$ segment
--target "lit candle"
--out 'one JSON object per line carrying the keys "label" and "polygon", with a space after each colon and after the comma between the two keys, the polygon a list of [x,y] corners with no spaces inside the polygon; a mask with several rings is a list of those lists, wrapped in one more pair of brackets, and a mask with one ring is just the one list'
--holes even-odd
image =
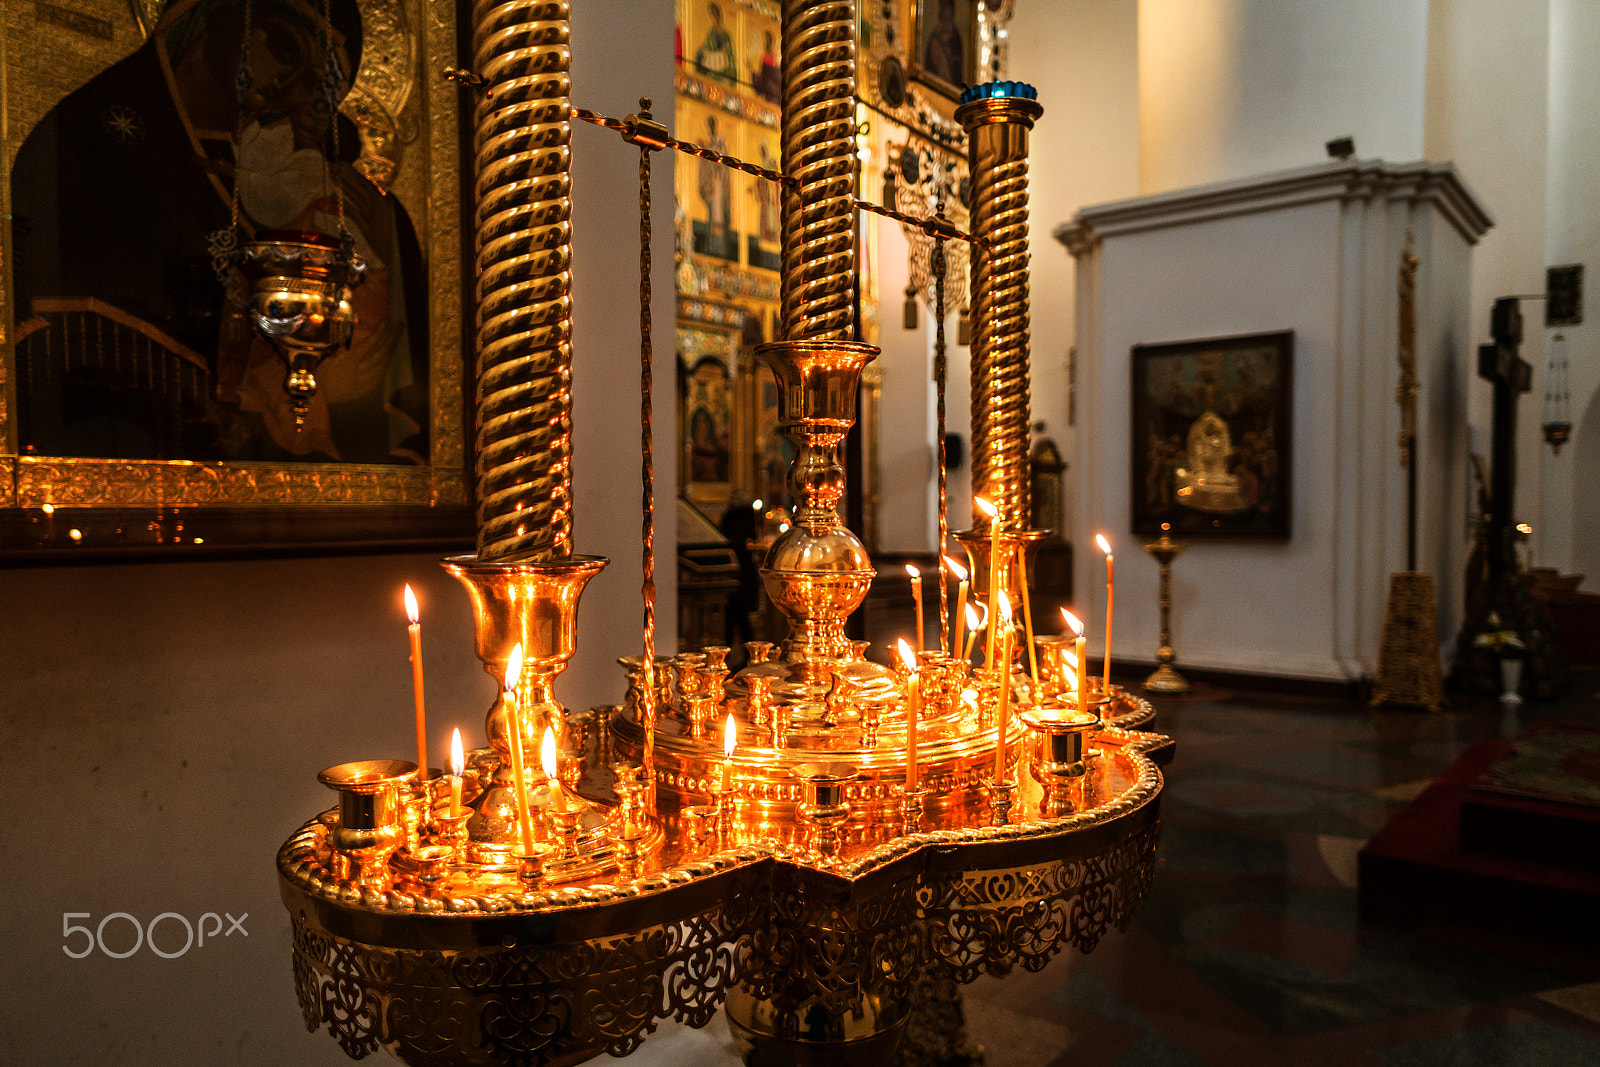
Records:
{"label": "lit candle", "polygon": [[410,586],[406,584],[404,590],[404,599],[409,622],[409,638],[413,680],[415,725],[417,748],[418,781],[426,781],[429,776],[429,767],[427,759],[426,730],[423,671],[421,652],[419,611],[416,598]]}
{"label": "lit candle", "polygon": [[955,608],[952,616],[955,620],[956,629],[953,647],[946,651],[955,652],[961,648],[960,629],[965,614],[967,597],[969,586],[968,573],[965,567],[947,555],[942,558],[948,570],[955,575],[959,582]]}
{"label": "lit candle", "polygon": [[451,803],[450,812],[452,819],[461,815],[462,779],[464,768],[464,751],[459,728],[454,728],[452,736],[451,746],[450,779]]}
{"label": "lit candle", "polygon": [[[999,553],[1000,514],[995,506],[982,497],[975,497],[975,505],[991,519],[988,598],[991,606],[995,603],[995,599],[999,589]],[[991,669],[995,668],[995,654],[997,613],[991,609],[988,614],[988,632],[986,642],[985,666]]]}
{"label": "lit candle", "polygon": [[1011,683],[1009,664],[1012,651],[1013,629],[1012,608],[1008,597],[1002,590],[999,594],[999,612],[1002,628],[1001,651],[1001,662],[1007,666],[1001,671],[998,713],[996,717],[996,758],[994,780],[1000,782],[1006,780],[1006,738],[1010,707]]}
{"label": "lit candle", "polygon": [[[966,623],[968,635],[962,657],[970,662],[977,635],[985,624],[987,612],[986,606],[968,604],[965,610]],[[984,612],[984,616],[979,616],[979,608]]]}
{"label": "lit candle", "polygon": [[541,747],[541,763],[543,772],[546,778],[547,788],[555,810],[564,813],[567,809],[563,786],[558,777],[557,747],[553,727],[547,725]]}
{"label": "lit candle", "polygon": [[720,773],[720,791],[726,793],[730,790],[732,773],[732,756],[737,744],[737,725],[731,711],[726,718],[724,736],[724,758],[721,764]]}
{"label": "lit candle", "polygon": [[1106,583],[1107,595],[1103,678],[1105,693],[1110,696],[1111,649],[1114,597],[1113,557],[1110,542],[1102,535],[1097,533],[1096,538],[1099,547],[1105,555],[1107,579]]}
{"label": "lit candle", "polygon": [[908,563],[904,566],[911,581],[915,610],[916,651],[921,651],[925,648],[924,637],[923,603],[922,594],[922,579],[920,571],[916,566]]}
{"label": "lit candle", "polygon": [[1086,713],[1085,670],[1085,648],[1084,627],[1075,615],[1063,607],[1062,612],[1064,619],[1075,634],[1073,657],[1075,663],[1078,712]]}
{"label": "lit candle", "polygon": [[508,659],[503,683],[504,699],[507,715],[507,728],[519,822],[521,829],[524,855],[531,854],[535,841],[525,773],[520,710],[517,689],[523,661],[522,647],[519,642],[514,647]]}
{"label": "lit candle", "polygon": [[899,654],[909,673],[907,695],[907,717],[906,792],[917,791],[919,774],[918,761],[918,736],[920,713],[920,684],[916,658],[909,645],[903,638],[898,643]]}
{"label": "lit candle", "polygon": [[1029,660],[1030,696],[1038,690],[1039,676],[1033,631],[1031,620],[1031,607],[1026,564],[1026,548],[1019,543],[1017,564],[1018,568],[1018,579],[1021,595],[1024,618],[1024,633]]}

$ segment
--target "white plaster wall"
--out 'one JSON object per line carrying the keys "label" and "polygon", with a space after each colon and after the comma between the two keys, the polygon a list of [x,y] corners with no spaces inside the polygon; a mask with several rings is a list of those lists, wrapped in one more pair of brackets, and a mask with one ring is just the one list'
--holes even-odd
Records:
{"label": "white plaster wall", "polygon": [[937,539],[935,443],[931,346],[932,316],[925,305],[918,304],[918,329],[905,330],[900,311],[907,279],[908,244],[898,223],[879,222],[880,290],[889,303],[880,313],[880,354],[873,365],[883,374],[879,408],[884,431],[878,440],[879,472],[878,550],[885,552],[929,552]]}
{"label": "white plaster wall", "polygon": [[[1319,677],[1343,676],[1333,657],[1334,410],[1326,400],[1337,390],[1333,357],[1338,340],[1337,306],[1326,297],[1337,289],[1340,265],[1335,255],[1340,217],[1337,204],[1330,202],[1290,213],[1255,214],[1125,236],[1106,243],[1102,252],[1104,308],[1100,331],[1101,360],[1090,375],[1081,371],[1085,474],[1077,544],[1085,544],[1095,530],[1109,530],[1125,547],[1118,557],[1116,654],[1151,659],[1158,642],[1158,569],[1153,561],[1131,547],[1130,520],[1129,362],[1132,345],[1286,329],[1295,329],[1292,539],[1248,545],[1196,542],[1173,567],[1174,645],[1183,664]],[[1075,565],[1078,600],[1090,620],[1103,619],[1105,590],[1094,561],[1081,551]],[[1090,653],[1100,656],[1102,636],[1091,623]]]}
{"label": "white plaster wall", "polygon": [[[1600,311],[1600,292],[1593,279],[1600,265],[1600,145],[1595,118],[1600,115],[1600,70],[1594,59],[1600,52],[1600,6],[1587,0],[1550,0],[1550,61],[1545,253],[1549,265],[1585,263],[1585,323],[1556,330],[1565,336],[1570,375],[1573,439],[1557,456],[1535,436],[1524,446],[1540,453],[1543,509],[1536,522],[1535,562],[1588,576],[1583,588],[1600,589],[1600,495],[1594,491],[1600,467],[1600,329],[1594,318]],[[1532,423],[1542,419],[1531,412],[1542,406],[1543,388],[1525,402]]]}
{"label": "white plaster wall", "polygon": [[[347,759],[410,755],[414,747],[401,585],[412,582],[422,599],[432,744],[443,745],[453,724],[476,736],[495,689],[475,658],[467,596],[427,555],[0,569],[0,811],[0,853],[7,865],[6,964],[0,982],[0,1059],[17,1064],[349,1064],[327,1033],[306,1033],[292,988],[288,918],[279,900],[273,858],[285,836],[332,800],[315,772]],[[609,133],[575,130],[576,545],[614,560],[584,596],[578,657],[558,692],[577,706],[616,701],[623,691],[613,657],[639,647],[637,409],[637,393],[637,153]],[[626,21],[605,5],[575,5],[575,101],[584,106],[627,115],[645,93],[671,114],[671,6],[634,4]],[[142,951],[125,960],[62,954],[62,912],[129,913],[146,922],[161,913],[248,912],[247,930],[171,961]],[[659,370],[658,440],[672,441],[671,167],[658,162],[655,269]],[[661,644],[674,647],[673,450],[663,448],[656,483],[668,517],[658,533]],[[160,928],[168,950],[182,941],[171,921]],[[107,938],[132,937],[120,919],[107,926]]]}
{"label": "white plaster wall", "polygon": [[[1353,135],[1360,158],[1414,159],[1422,156],[1424,62],[1430,6],[1426,0],[1139,0],[1140,192],[1152,193],[1324,161],[1326,140]],[[1505,4],[1508,18],[1523,5]]]}
{"label": "white plaster wall", "polygon": [[[1469,419],[1487,451],[1490,434],[1492,387],[1475,375],[1476,345],[1490,340],[1489,317],[1496,297],[1544,293],[1547,137],[1546,104],[1549,82],[1550,25],[1548,0],[1521,0],[1513,5],[1489,0],[1432,0],[1429,9],[1425,148],[1427,159],[1453,160],[1497,223],[1474,251],[1472,263],[1470,365],[1467,399]],[[1516,508],[1519,520],[1535,522],[1540,511],[1539,401],[1543,394],[1544,340],[1542,301],[1523,301],[1525,336],[1521,352],[1534,368],[1534,391],[1520,402]]]}
{"label": "white plaster wall", "polygon": [[[1075,331],[1074,261],[1050,234],[1082,206],[1130,197],[1138,191],[1139,141],[1138,0],[1055,0],[1049,3],[1018,4],[1010,33],[1010,75],[1035,85],[1044,110],[1030,141],[1032,419],[1045,424],[1041,435],[1053,438],[1070,466],[1065,477],[1069,499],[1077,482],[1076,434],[1068,421],[1068,365]],[[970,516],[970,505],[951,511],[965,520]]]}

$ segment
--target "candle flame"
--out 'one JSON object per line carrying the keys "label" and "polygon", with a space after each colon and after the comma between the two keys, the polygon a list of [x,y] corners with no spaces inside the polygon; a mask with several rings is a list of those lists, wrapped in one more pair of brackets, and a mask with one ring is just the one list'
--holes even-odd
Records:
{"label": "candle flame", "polygon": [[920,578],[921,572],[915,565],[909,563],[905,564],[905,569],[909,577],[910,577],[914,580]]}
{"label": "candle flame", "polygon": [[997,507],[981,496],[974,498],[974,503],[985,516],[992,520],[998,516],[998,511]]}
{"label": "candle flame", "polygon": [[465,761],[463,745],[459,728],[454,728],[452,736],[450,761],[451,773],[459,778],[463,774]]}
{"label": "candle flame", "polygon": [[967,628],[969,632],[975,632],[980,629],[982,624],[976,608],[973,604],[968,604],[965,609],[965,613]]}
{"label": "candle flame", "polygon": [[1112,554],[1111,546],[1107,539],[1101,534],[1096,534],[1095,539],[1101,551],[1109,558]]}
{"label": "candle flame", "polygon": [[752,509],[757,512],[760,512],[764,506],[764,501],[760,498],[758,498],[752,502]]}
{"label": "candle flame", "polygon": [[544,735],[541,747],[541,763],[544,774],[548,781],[553,783],[557,776],[557,753],[555,736],[552,727],[547,726]]}
{"label": "candle flame", "polygon": [[419,623],[419,613],[417,600],[413,591],[408,583],[404,588],[404,599],[408,618],[411,624]]}
{"label": "candle flame", "polygon": [[508,693],[514,691],[521,673],[523,659],[522,646],[519,641],[513,648],[508,658],[503,681],[503,688]]}
{"label": "candle flame", "polygon": [[902,638],[898,640],[897,648],[899,656],[909,671],[915,674],[917,667],[917,663],[913,650],[906,640]]}
{"label": "candle flame", "polygon": [[968,573],[965,567],[946,554],[943,559],[948,569],[955,577],[957,581],[966,581],[968,577]]}
{"label": "candle flame", "polygon": [[55,509],[53,504],[47,503],[41,506],[42,512],[47,516],[53,515]]}
{"label": "candle flame", "polygon": [[1013,608],[1009,598],[1004,590],[999,590],[998,595],[999,611],[1001,620],[1008,626],[1013,622]]}
{"label": "candle flame", "polygon": [[724,735],[724,752],[725,758],[731,758],[737,743],[737,725],[733,716],[730,712],[726,719]]}
{"label": "candle flame", "polygon": [[1083,623],[1071,612],[1064,608],[1060,610],[1066,623],[1072,630],[1075,636],[1082,636],[1084,631]]}

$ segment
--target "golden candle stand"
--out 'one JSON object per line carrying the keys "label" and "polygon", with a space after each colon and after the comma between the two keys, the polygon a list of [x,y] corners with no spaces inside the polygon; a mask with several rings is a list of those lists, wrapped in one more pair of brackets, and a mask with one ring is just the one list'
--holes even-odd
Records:
{"label": "golden candle stand", "polygon": [[[1027,677],[1028,639],[1007,635],[993,664],[926,651],[895,671],[868,661],[842,629],[875,575],[865,549],[836,513],[845,485],[837,447],[852,424],[859,377],[877,350],[850,339],[856,241],[853,4],[783,0],[784,175],[674,140],[647,110],[620,121],[570,107],[567,0],[483,0],[474,6],[473,68],[447,74],[476,93],[478,552],[443,561],[473,600],[477,655],[503,687],[463,775],[461,811],[441,778],[402,760],[344,763],[320,775],[339,803],[294,831],[277,855],[282,897],[292,919],[294,978],[307,1029],[327,1028],[352,1058],[385,1049],[410,1065],[560,1065],[633,1052],[662,1017],[703,1027],[722,1006],[748,1064],[939,1064],[965,1049],[957,986],[1019,967],[1036,971],[1068,944],[1088,952],[1110,927],[1126,927],[1153,877],[1166,738],[1149,732],[1151,705],[1119,689],[1066,693],[1048,649],[1038,682]],[[790,620],[782,646],[751,642],[748,667],[731,675],[720,646],[658,659],[655,650],[649,290],[641,293],[644,650],[624,658],[625,702],[570,714],[553,696],[553,682],[574,653],[578,597],[607,561],[572,552],[569,124],[575,117],[615,130],[640,150],[641,276],[649,281],[650,154],[674,148],[781,183],[784,193],[783,338],[761,349],[780,383],[779,423],[798,448],[789,476],[794,521],[768,548],[762,572],[769,598]],[[886,212],[936,237],[975,245],[974,480],[997,505],[989,537],[966,535],[979,589],[1025,607],[1024,554],[1042,533],[1027,529],[1027,132],[1041,111],[1028,85],[994,81],[967,91],[956,115],[969,133],[974,233]]]}

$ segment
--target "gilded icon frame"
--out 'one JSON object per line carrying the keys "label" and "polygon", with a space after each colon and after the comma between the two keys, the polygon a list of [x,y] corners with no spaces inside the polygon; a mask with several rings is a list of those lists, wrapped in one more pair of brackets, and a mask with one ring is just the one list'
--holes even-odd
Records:
{"label": "gilded icon frame", "polygon": [[1190,538],[1288,538],[1291,532],[1293,451],[1292,384],[1294,337],[1292,330],[1131,347],[1132,400],[1130,486],[1131,528],[1135,534],[1156,535],[1169,525],[1171,533]]}
{"label": "gilded icon frame", "polygon": [[[31,310],[15,307],[11,224],[0,228],[0,559],[39,561],[53,557],[204,555],[245,550],[303,551],[452,547],[471,539],[467,435],[462,192],[462,107],[457,86],[429,74],[457,62],[457,6],[417,0],[356,0],[364,40],[361,61],[339,109],[361,134],[355,169],[405,206],[420,248],[428,327],[427,350],[415,356],[426,368],[426,456],[417,464],[182,460],[36,454],[20,443],[17,364],[18,326]],[[172,0],[83,0],[69,7],[61,2],[7,5],[0,17],[0,104],[5,120],[0,145],[0,217],[12,219],[12,170],[28,134],[54,106],[144,45]]]}

